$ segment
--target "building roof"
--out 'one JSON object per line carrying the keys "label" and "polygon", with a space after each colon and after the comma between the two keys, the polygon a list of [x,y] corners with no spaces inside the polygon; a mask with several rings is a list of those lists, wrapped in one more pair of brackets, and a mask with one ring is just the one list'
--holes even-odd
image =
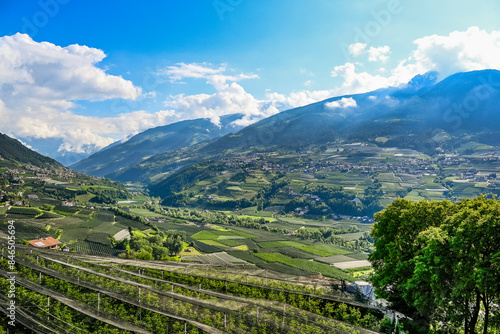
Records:
{"label": "building roof", "polygon": [[347,292],[355,293],[359,292],[364,298],[366,300],[372,301],[376,299],[374,292],[374,289],[371,283],[363,281],[354,281],[356,282],[350,284],[347,288]]}
{"label": "building roof", "polygon": [[43,238],[29,241],[29,244],[35,247],[44,248],[50,247],[61,244],[61,243],[59,240],[55,239],[52,237],[46,237],[48,238]]}

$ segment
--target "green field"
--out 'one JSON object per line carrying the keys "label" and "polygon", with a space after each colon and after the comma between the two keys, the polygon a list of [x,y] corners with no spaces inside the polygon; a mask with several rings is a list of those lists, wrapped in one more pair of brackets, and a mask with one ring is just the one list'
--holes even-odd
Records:
{"label": "green field", "polygon": [[90,229],[86,228],[71,228],[67,229],[64,229],[62,235],[61,240],[65,241],[63,242],[68,242],[72,240],[84,240],[91,231]]}
{"label": "green field", "polygon": [[198,241],[208,245],[222,247],[229,247],[225,245],[216,241],[217,240],[209,240],[201,239],[197,239]]}
{"label": "green field", "polygon": [[42,213],[42,211],[37,208],[21,207],[12,206],[8,211],[9,214],[25,215],[30,216],[35,216]]}
{"label": "green field", "polygon": [[396,183],[401,182],[401,179],[397,176],[393,175],[395,174],[391,172],[392,173],[380,173],[377,178],[378,178],[380,182],[385,182]]}
{"label": "green field", "polygon": [[363,236],[364,236],[365,232],[363,231],[361,232],[352,233],[337,235],[340,237],[345,240],[349,241],[358,239]]}
{"label": "green field", "polygon": [[265,262],[262,264],[257,264],[258,267],[269,270],[295,276],[310,276],[314,274],[309,271],[303,270],[302,270],[298,268],[294,267],[278,262],[270,263]]}
{"label": "green field", "polygon": [[236,217],[243,218],[249,218],[257,220],[260,219],[264,219],[269,222],[274,222],[278,220],[276,218],[268,217],[255,216],[247,215],[240,215]]}
{"label": "green field", "polygon": [[335,255],[333,256],[316,258],[317,261],[329,264],[337,263],[342,262],[354,261],[356,260],[354,257],[342,255]]}
{"label": "green field", "polygon": [[204,230],[192,235],[192,238],[198,240],[207,240],[230,239],[244,239],[249,238],[247,239],[255,238],[255,236],[244,232],[232,230],[225,231],[225,230]]}
{"label": "green field", "polygon": [[258,265],[267,263],[267,262],[260,258],[254,255],[247,252],[235,250],[233,251],[228,251],[228,254],[243,260],[250,263],[256,264]]}
{"label": "green field", "polygon": [[356,260],[368,260],[369,254],[365,253],[355,253],[353,254],[349,254],[349,258],[350,257]]}
{"label": "green field", "polygon": [[166,216],[150,211],[146,209],[135,208],[131,208],[130,211],[130,213],[140,216],[145,217],[165,217],[166,219]]}
{"label": "green field", "polygon": [[120,252],[108,246],[98,243],[91,241],[78,241],[70,246],[70,250],[85,254],[101,256],[117,256]]}
{"label": "green field", "polygon": [[[35,225],[32,223],[26,223],[17,221],[14,223],[15,231],[15,236],[18,241],[23,239],[28,240],[36,239],[36,238],[52,236],[52,231],[47,231],[44,227],[46,226],[37,224]],[[9,230],[9,224],[5,223],[0,223],[0,231],[2,231],[7,234]]]}
{"label": "green field", "polygon": [[218,265],[222,266],[224,265],[247,264],[247,262],[241,259],[226,253],[214,253],[212,254],[205,254],[186,256],[184,258],[190,261],[198,262],[207,264],[212,265]]}
{"label": "green field", "polygon": [[93,194],[87,193],[89,194],[78,195],[76,196],[76,200],[80,202],[87,202],[92,201],[90,200],[96,196]]}
{"label": "green field", "polygon": [[85,240],[88,241],[99,243],[104,245],[109,246],[111,245],[109,237],[110,237],[110,234],[99,232],[91,232],[86,236]]}
{"label": "green field", "polygon": [[104,233],[109,235],[113,235],[122,230],[124,228],[123,227],[119,225],[106,222],[96,227],[94,230],[96,232]]}
{"label": "green field", "polygon": [[92,218],[87,221],[83,224],[82,223],[81,227],[92,228],[96,228],[103,224],[109,223],[107,224],[109,224],[114,222],[114,218],[112,214],[101,212],[96,212],[92,217]]}
{"label": "green field", "polygon": [[288,246],[297,248],[305,251],[311,253],[321,256],[325,257],[329,256],[338,255],[348,254],[350,252],[339,248],[324,244],[318,244],[308,245],[304,244],[294,241],[272,241],[268,242],[261,242],[257,244],[263,248],[271,248],[284,247]]}
{"label": "green field", "polygon": [[309,260],[300,259],[296,259],[283,255],[279,253],[256,253],[255,255],[268,262],[278,262],[293,267],[313,273],[320,274],[329,277],[337,279],[343,279],[347,280],[352,281],[352,277],[339,269],[336,268],[329,265],[324,264]]}
{"label": "green field", "polygon": [[195,248],[199,251],[205,253],[212,253],[219,252],[223,249],[220,247],[219,247],[211,245],[195,240],[188,236],[186,239],[188,242],[192,242],[195,244]]}
{"label": "green field", "polygon": [[[117,226],[121,226],[125,228],[128,228],[129,226],[135,229],[144,230],[150,227],[140,222],[135,220],[131,220],[120,216],[116,216],[115,219],[116,223],[117,221]],[[159,225],[161,224],[156,224]]]}
{"label": "green field", "polygon": [[229,247],[235,247],[240,246],[246,244],[242,241],[249,239],[218,239],[217,241],[224,246]]}
{"label": "green field", "polygon": [[280,253],[287,256],[294,258],[309,259],[313,259],[317,257],[318,257],[318,255],[311,253],[305,251],[298,248],[292,247],[281,247],[277,248],[268,248],[261,250],[270,253]]}

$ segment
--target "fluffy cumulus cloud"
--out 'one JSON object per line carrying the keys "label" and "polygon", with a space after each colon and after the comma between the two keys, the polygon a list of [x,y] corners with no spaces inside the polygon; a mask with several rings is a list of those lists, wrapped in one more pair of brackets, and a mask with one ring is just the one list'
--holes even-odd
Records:
{"label": "fluffy cumulus cloud", "polygon": [[500,69],[500,31],[496,31],[488,32],[477,27],[471,27],[464,31],[455,31],[446,36],[433,35],[420,38],[414,41],[416,48],[407,59],[403,60],[393,71],[393,76],[397,77],[399,81],[410,80],[414,75],[436,70],[442,78],[458,72],[487,69]]}
{"label": "fluffy cumulus cloud", "polygon": [[[21,96],[29,101],[38,100],[60,103],[65,101],[84,100],[104,100],[112,98],[136,99],[142,92],[130,82],[118,76],[112,76],[95,66],[105,58],[104,52],[98,49],[77,45],[62,47],[46,42],[40,43],[33,41],[28,35],[18,34],[11,36],[0,37],[0,84],[4,93],[7,89],[12,96],[18,103]],[[5,100],[7,94],[1,94]]]}
{"label": "fluffy cumulus cloud", "polygon": [[355,58],[359,57],[363,55],[368,55],[368,61],[373,62],[381,61],[382,62],[386,62],[389,60],[390,46],[372,47],[374,46],[368,48],[368,45],[364,43],[352,43],[348,48],[349,53]]}
{"label": "fluffy cumulus cloud", "polygon": [[184,119],[195,118],[209,118],[213,123],[218,125],[220,122],[220,116],[230,114],[241,113],[248,117],[266,114],[264,109],[262,111],[260,102],[250,94],[246,92],[242,86],[235,82],[230,83],[216,85],[217,92],[213,94],[200,94],[184,96],[184,95],[173,96],[166,103],[167,107],[175,108],[179,117]]}
{"label": "fluffy cumulus cloud", "polygon": [[141,111],[119,115],[115,117],[100,118],[78,115],[71,111],[78,101],[99,101],[114,99],[134,100],[141,96],[141,89],[119,76],[110,75],[97,66],[106,56],[102,50],[76,44],[65,47],[46,42],[38,43],[25,34],[0,37],[0,119],[0,131],[16,137],[45,138],[55,138],[64,140],[59,150],[81,153],[101,148],[113,142],[113,137],[134,133],[169,121],[173,112],[168,110],[151,114]]}
{"label": "fluffy cumulus cloud", "polygon": [[[433,35],[420,38],[414,41],[415,48],[408,57],[402,60],[390,71],[385,69],[378,71],[383,74],[387,71],[388,75],[373,74],[358,71],[359,64],[348,62],[340,66],[336,66],[330,74],[334,77],[342,77],[344,81],[337,91],[341,94],[349,94],[366,92],[381,88],[404,85],[411,80],[414,76],[432,71],[438,72],[441,79],[458,72],[487,69],[495,69],[500,70],[500,31],[487,32],[476,27],[471,27],[464,31],[455,31],[446,36]],[[374,48],[362,43],[354,43],[348,49],[353,58],[367,54],[369,61],[386,61],[391,49],[387,46]]]}
{"label": "fluffy cumulus cloud", "polygon": [[313,103],[335,96],[335,90],[321,90],[315,91],[303,90],[305,91],[292,92],[288,94],[282,94],[274,92],[266,92],[266,100],[280,110],[284,110],[298,107]]}
{"label": "fluffy cumulus cloud", "polygon": [[350,45],[349,44],[348,50],[350,54],[354,57],[358,57],[366,53],[367,44],[363,43],[354,43]]}
{"label": "fluffy cumulus cloud", "polygon": [[43,114],[44,118],[37,117],[37,114],[27,113],[19,117],[13,116],[13,119],[17,118],[17,124],[13,130],[9,125],[8,133],[14,131],[16,136],[36,138],[59,138],[63,139],[63,144],[59,147],[59,151],[64,151],[80,153],[91,152],[106,146],[114,142],[116,136],[121,137],[127,135],[136,134],[146,129],[160,125],[171,123],[175,119],[175,112],[172,110],[163,110],[152,114],[145,111],[136,111],[128,113],[124,113],[113,117],[96,117],[77,115],[69,111],[55,112],[51,111]]}
{"label": "fluffy cumulus cloud", "polygon": [[342,108],[340,109],[349,108],[353,108],[358,106],[356,102],[357,101],[352,98],[342,98],[342,99],[330,102],[325,103],[325,107],[329,109],[333,109]]}
{"label": "fluffy cumulus cloud", "polygon": [[367,72],[362,72],[358,73],[356,70],[356,65],[349,62],[343,65],[335,67],[331,74],[334,77],[343,77],[343,85],[336,90],[339,95],[362,93],[384,87],[387,87],[400,84],[393,79],[395,78],[380,76],[382,75],[374,75]]}
{"label": "fluffy cumulus cloud", "polygon": [[[288,94],[283,94],[276,92],[267,91],[263,99],[258,99],[246,91],[239,81],[250,79],[258,79],[258,75],[238,73],[224,65],[216,66],[208,63],[194,64],[179,63],[174,66],[170,66],[157,72],[171,82],[180,83],[185,83],[185,79],[204,79],[206,83],[215,89],[215,93],[211,94],[180,95],[172,96],[165,102],[165,106],[176,110],[176,115],[179,119],[202,118],[209,118],[215,124],[220,124],[220,116],[237,113],[243,114],[242,119],[233,122],[238,125],[248,125],[261,119],[275,114],[281,111],[314,103],[338,95],[342,90],[337,88],[330,90],[320,90],[316,91],[306,90],[292,92]],[[309,76],[315,75],[305,69],[301,68],[300,73]],[[313,81],[306,82],[306,86],[311,85]]]}
{"label": "fluffy cumulus cloud", "polygon": [[269,116],[278,112],[279,110],[263,101],[257,99],[246,91],[238,82],[243,80],[260,78],[255,74],[235,73],[234,69],[228,69],[225,65],[215,66],[206,63],[198,64],[190,64],[180,63],[173,66],[169,66],[162,70],[158,71],[158,75],[162,75],[168,78],[171,82],[184,83],[184,79],[204,79],[208,85],[212,86],[216,92],[212,94],[178,95],[172,96],[165,102],[165,106],[176,110],[176,114],[180,119],[203,118],[209,118],[216,125],[220,125],[220,116],[231,114],[240,113],[244,115],[243,119],[236,123],[240,125],[244,125],[249,124],[260,118]]}
{"label": "fluffy cumulus cloud", "polygon": [[370,47],[367,52],[368,54],[368,60],[371,62],[378,62],[376,61],[387,62],[389,59],[390,47],[388,46],[384,46],[380,47]]}

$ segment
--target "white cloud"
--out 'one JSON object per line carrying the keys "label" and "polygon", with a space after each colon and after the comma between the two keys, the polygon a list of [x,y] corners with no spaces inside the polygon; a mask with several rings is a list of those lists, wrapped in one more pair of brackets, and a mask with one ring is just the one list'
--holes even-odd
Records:
{"label": "white cloud", "polygon": [[390,46],[372,47],[368,48],[368,45],[364,43],[354,43],[348,46],[348,50],[351,55],[356,58],[366,54],[368,54],[368,61],[373,62],[381,61],[382,62],[387,62],[389,59],[388,55],[390,52]]}
{"label": "white cloud", "polygon": [[182,82],[185,78],[198,79],[205,79],[207,84],[215,87],[216,93],[212,94],[180,95],[170,97],[165,103],[166,107],[175,108],[180,119],[204,118],[208,118],[216,125],[220,125],[220,116],[230,114],[240,113],[245,115],[245,119],[240,121],[242,124],[246,122],[254,121],[262,117],[267,117],[279,111],[272,106],[266,106],[264,101],[260,101],[250,94],[245,91],[238,81],[249,79],[255,79],[259,78],[256,74],[233,73],[236,72],[222,65],[217,67],[207,63],[197,64],[190,64],[180,63],[174,66],[170,66],[158,72],[161,75],[167,76],[172,82]]}
{"label": "white cloud", "polygon": [[[219,124],[221,115],[240,113],[245,116],[233,123],[239,125],[248,125],[263,118],[291,108],[299,107],[335,96],[336,89],[332,90],[311,91],[307,90],[283,94],[268,91],[262,101],[247,92],[237,81],[245,79],[254,79],[259,77],[253,74],[226,74],[229,70],[224,66],[215,66],[207,63],[197,64],[188,64],[180,63],[175,66],[171,66],[159,72],[176,82],[180,82],[186,78],[205,79],[207,84],[213,86],[217,92],[213,94],[179,95],[169,97],[164,106],[175,109],[180,119],[209,118],[215,124]],[[302,74],[308,74],[307,70],[301,69]],[[306,86],[312,82],[306,82]]]}
{"label": "white cloud", "polygon": [[325,107],[329,109],[333,109],[340,108],[342,109],[347,108],[354,108],[358,106],[356,100],[352,98],[342,98],[342,99],[330,102],[325,103]]}
{"label": "white cloud", "polygon": [[330,74],[334,77],[341,76],[344,81],[342,86],[337,89],[338,95],[342,95],[362,93],[377,89],[379,88],[391,86],[400,84],[393,78],[381,76],[382,75],[373,75],[366,72],[356,73],[356,66],[352,63],[349,62],[341,66],[336,66]]}
{"label": "white cloud", "polygon": [[197,63],[188,64],[184,63],[179,63],[173,66],[169,66],[157,72],[157,75],[163,76],[167,76],[172,83],[184,83],[183,79],[207,79],[210,84],[215,85],[222,85],[229,81],[238,81],[246,79],[255,79],[259,78],[258,75],[252,74],[244,74],[228,75],[223,73],[230,71],[225,65],[221,65],[215,69],[212,64],[204,63],[199,64]]}
{"label": "white cloud", "polygon": [[[362,93],[381,88],[405,84],[411,80],[414,76],[432,71],[437,71],[441,79],[458,72],[487,69],[495,69],[500,70],[500,31],[487,32],[476,27],[471,27],[464,31],[455,31],[446,36],[433,35],[420,38],[414,41],[416,47],[407,58],[403,60],[391,71],[378,69],[380,73],[389,72],[386,76],[372,74],[365,72],[357,73],[355,64],[348,62],[343,65],[335,67],[331,74],[335,77],[340,76],[344,79],[343,85],[334,91],[340,95]],[[389,47],[372,48],[367,49],[366,45],[359,43],[349,46],[351,54],[359,56],[366,52],[373,61],[385,61],[387,54],[391,52]]]}
{"label": "white cloud", "polygon": [[287,94],[282,94],[274,92],[270,92],[266,93],[266,100],[273,104],[276,108],[280,110],[284,110],[298,107],[313,103],[335,96],[335,92],[331,90],[325,90],[313,91],[303,90],[305,91],[294,92]]}
{"label": "white cloud", "polygon": [[264,115],[265,111],[261,109],[260,101],[256,99],[250,94],[245,91],[238,83],[234,82],[230,84],[216,84],[217,93],[211,94],[200,94],[184,96],[184,95],[173,96],[164,104],[168,107],[175,108],[180,119],[205,118],[209,118],[217,126],[220,122],[220,116],[230,114],[241,113],[248,116]]}
{"label": "white cloud", "polygon": [[446,36],[433,35],[423,37],[414,41],[414,43],[417,47],[408,58],[401,62],[393,72],[393,76],[397,77],[399,82],[409,81],[413,76],[431,71],[435,71],[439,72],[441,79],[455,73],[467,71],[487,69],[500,69],[500,31],[493,31],[489,33],[486,31],[473,26],[464,31],[455,31]]}
{"label": "white cloud", "polygon": [[150,92],[143,93],[141,96],[142,99],[146,99],[150,98],[151,99],[156,99],[157,95],[157,92],[155,91],[148,91]]}
{"label": "white cloud", "polygon": [[367,52],[368,52],[368,60],[371,62],[378,62],[376,61],[386,62],[389,60],[389,56],[386,55],[390,53],[390,47],[388,46],[383,46],[381,47],[370,47]]}
{"label": "white cloud", "polygon": [[[28,35],[18,34],[11,36],[0,37],[0,84],[4,93],[7,88],[13,98],[19,103],[20,97],[27,98],[29,102],[36,100],[62,100],[66,101],[85,100],[97,101],[116,98],[134,99],[141,95],[141,90],[122,77],[110,75],[94,65],[105,59],[104,51],[85,46],[73,45],[62,47],[46,42],[40,43],[35,42]],[[4,99],[6,94],[1,94]]]}
{"label": "white cloud", "polygon": [[366,53],[367,44],[363,43],[354,43],[350,45],[349,44],[348,50],[350,54],[354,57],[358,57]]}
{"label": "white cloud", "polygon": [[136,111],[124,114],[120,114],[114,117],[93,117],[77,115],[69,111],[65,112],[53,113],[45,114],[46,119],[38,119],[31,115],[27,115],[20,118],[17,126],[15,129],[17,134],[22,137],[39,138],[64,138],[63,144],[59,147],[59,151],[69,151],[79,153],[89,152],[107,146],[115,141],[116,136],[120,137],[132,134],[136,134],[149,128],[158,126],[168,124],[176,119],[174,110],[163,110],[152,114],[145,111]]}
{"label": "white cloud", "polygon": [[158,75],[164,75],[168,76],[171,82],[182,82],[183,79],[188,78],[206,78],[212,75],[220,74],[222,72],[226,70],[224,66],[217,68],[211,68],[210,64],[204,63],[199,64],[193,63],[191,64],[179,63],[174,66],[169,66],[157,72]]}
{"label": "white cloud", "polygon": [[[141,97],[141,89],[119,76],[110,75],[96,66],[106,56],[102,50],[78,45],[62,47],[46,42],[39,43],[32,40],[28,35],[16,34],[17,35],[0,37],[0,120],[0,131],[16,137],[43,138],[58,138],[63,140],[60,150],[82,153],[101,148],[110,144],[118,137],[170,122],[173,111],[162,111],[152,114],[142,111],[102,118],[78,115],[71,111],[79,100],[96,101],[120,98],[134,100]],[[144,97],[154,97],[154,93],[147,93]]]}
{"label": "white cloud", "polygon": [[309,87],[315,82],[312,80],[308,80],[304,82],[304,86]]}

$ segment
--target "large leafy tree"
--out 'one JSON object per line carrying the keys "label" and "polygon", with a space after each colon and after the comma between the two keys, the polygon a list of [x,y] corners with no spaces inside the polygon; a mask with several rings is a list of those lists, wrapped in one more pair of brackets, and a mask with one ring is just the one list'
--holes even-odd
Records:
{"label": "large leafy tree", "polygon": [[375,273],[372,279],[373,284],[377,289],[378,296],[387,299],[398,310],[413,317],[418,316],[428,321],[424,314],[418,314],[413,302],[408,303],[406,293],[408,282],[415,270],[415,255],[422,251],[422,245],[416,243],[419,234],[429,228],[439,226],[442,222],[443,217],[451,211],[453,206],[450,202],[430,202],[423,201],[416,203],[403,199],[397,199],[383,211],[375,215],[376,223],[373,227],[372,234],[376,251],[371,254],[369,259],[372,263]]}
{"label": "large leafy tree", "polygon": [[375,270],[373,281],[379,295],[389,300],[394,308],[414,318],[418,318],[442,332],[453,332],[461,328],[465,334],[482,333],[497,333],[499,313],[497,305],[500,300],[500,211],[500,202],[480,197],[473,200],[464,200],[455,204],[448,202],[425,202],[413,203],[403,200],[397,200],[386,209],[377,215],[372,234],[375,240],[376,250],[370,257]]}

